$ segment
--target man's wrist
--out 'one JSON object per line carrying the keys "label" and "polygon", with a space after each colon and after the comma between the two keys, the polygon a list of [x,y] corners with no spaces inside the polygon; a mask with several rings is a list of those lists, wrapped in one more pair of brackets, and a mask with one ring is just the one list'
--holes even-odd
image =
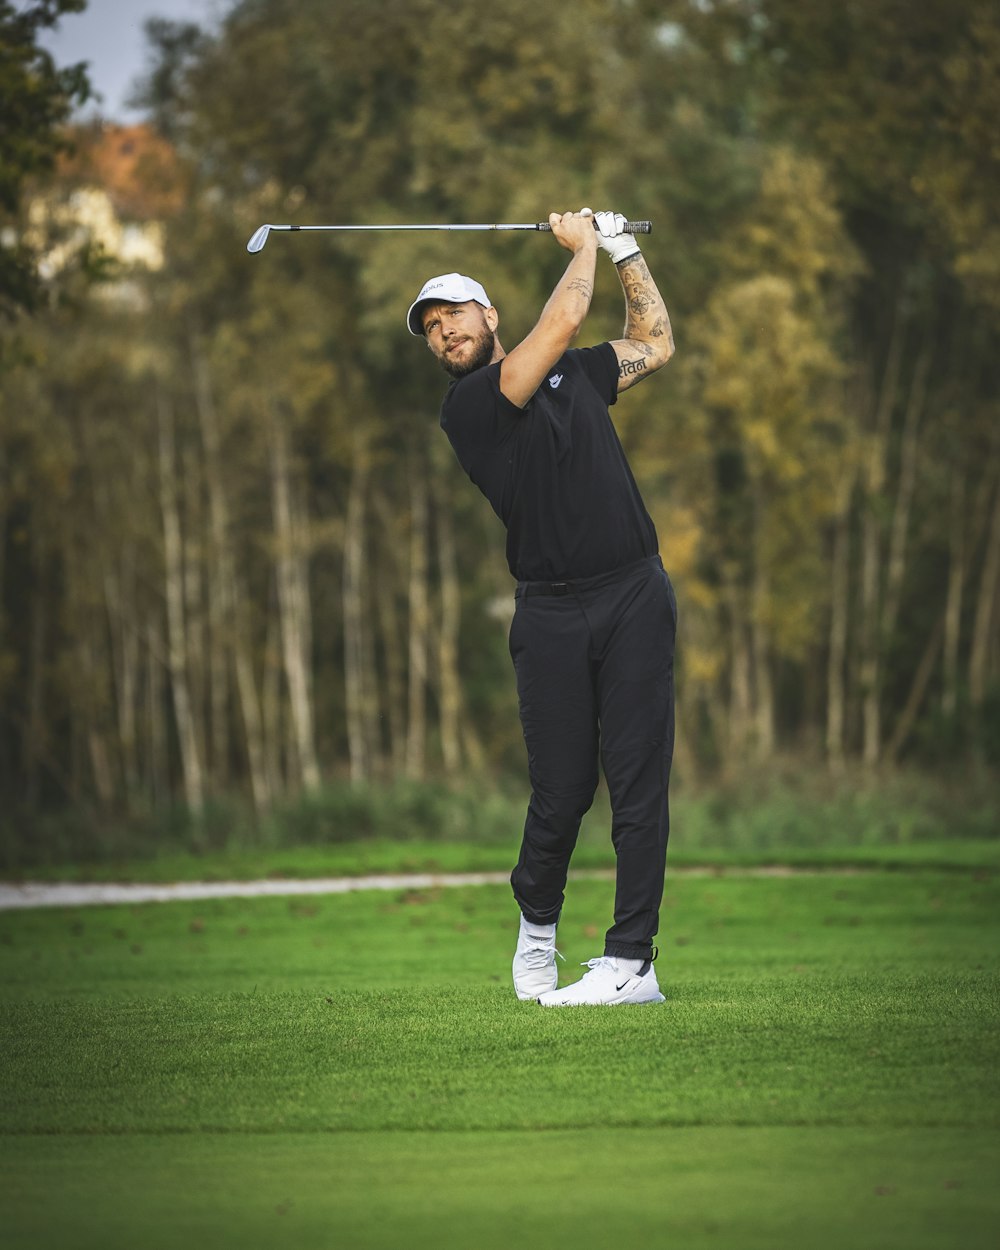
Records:
{"label": "man's wrist", "polygon": [[635,260],[638,257],[642,257],[641,249],[637,246],[625,256],[612,260],[617,269],[624,265]]}

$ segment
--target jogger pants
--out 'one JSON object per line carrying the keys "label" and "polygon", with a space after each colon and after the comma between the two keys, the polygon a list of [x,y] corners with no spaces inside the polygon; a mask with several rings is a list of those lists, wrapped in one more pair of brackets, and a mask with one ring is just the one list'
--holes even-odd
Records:
{"label": "jogger pants", "polygon": [[676,604],[673,590],[659,557],[652,557],[611,573],[574,582],[518,584],[510,639],[532,790],[519,859],[510,878],[515,897],[526,919],[547,925],[559,921],[568,869],[582,819],[595,797],[600,759],[610,796],[617,867],[614,923],[605,936],[605,955],[649,959],[662,897],[669,824],[668,789],[674,738],[673,658],[676,629]]}

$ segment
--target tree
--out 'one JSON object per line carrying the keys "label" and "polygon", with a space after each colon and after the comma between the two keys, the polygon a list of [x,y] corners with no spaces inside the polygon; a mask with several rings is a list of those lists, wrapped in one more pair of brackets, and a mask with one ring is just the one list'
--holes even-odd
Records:
{"label": "tree", "polygon": [[[83,63],[58,69],[49,53],[37,44],[38,31],[53,27],[63,14],[83,11],[86,0],[36,0],[25,7],[16,7],[7,0],[0,0],[0,116],[4,118],[0,136],[0,213],[10,221],[16,220],[27,184],[52,171],[58,154],[66,150],[67,140],[63,127],[76,103],[85,102],[90,92]],[[10,243],[0,231],[0,316],[11,318],[19,311],[31,310],[38,302],[37,250],[22,237]]]}

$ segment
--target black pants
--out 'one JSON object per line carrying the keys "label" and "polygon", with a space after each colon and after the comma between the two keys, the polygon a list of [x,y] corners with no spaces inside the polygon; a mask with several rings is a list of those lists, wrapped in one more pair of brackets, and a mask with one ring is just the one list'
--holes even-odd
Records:
{"label": "black pants", "polygon": [[557,923],[563,903],[567,872],[582,818],[592,804],[598,780],[599,753],[610,795],[617,868],[614,925],[606,932],[605,955],[649,959],[661,904],[669,828],[668,787],[674,739],[673,657],[676,626],[675,594],[658,556],[609,574],[571,583],[519,583],[510,638],[532,789],[519,859],[510,880],[523,916],[539,924]]}

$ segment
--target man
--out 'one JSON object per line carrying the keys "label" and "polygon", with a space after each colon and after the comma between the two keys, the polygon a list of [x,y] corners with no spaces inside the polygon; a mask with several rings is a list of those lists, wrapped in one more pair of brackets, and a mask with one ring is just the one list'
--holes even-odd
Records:
{"label": "man", "polygon": [[[586,210],[549,216],[554,238],[573,256],[529,335],[508,354],[495,336],[500,318],[479,282],[455,273],[429,279],[408,311],[407,322],[454,379],[441,407],[441,423],[461,463],[507,528],[507,560],[518,585],[510,638],[532,789],[520,855],[510,881],[522,914],[512,973],[517,996],[549,1006],[663,1002],[652,962],[663,886],[668,828],[667,794],[673,744],[673,658],[676,610],[672,588],[658,556],[658,541],[610,418],[609,405],[669,361],[674,349],[667,310],[623,216]],[[617,864],[614,924],[607,932],[603,951],[577,983],[558,990],[555,940],[568,869],[581,822],[597,790],[599,753],[610,793]],[[598,247],[612,256],[625,293],[628,315],[622,340],[570,351],[591,304]]]}

